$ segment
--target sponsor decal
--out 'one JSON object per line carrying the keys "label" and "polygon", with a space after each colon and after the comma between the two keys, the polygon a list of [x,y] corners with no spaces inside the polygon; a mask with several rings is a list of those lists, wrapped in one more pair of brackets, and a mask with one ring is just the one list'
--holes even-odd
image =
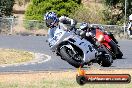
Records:
{"label": "sponsor decal", "polygon": [[115,83],[113,84],[118,83],[130,83],[131,81],[131,76],[128,74],[86,74],[85,70],[81,70],[79,67],[78,74],[76,76],[76,80],[78,84],[82,85],[88,83],[106,83],[104,84],[109,83]]}

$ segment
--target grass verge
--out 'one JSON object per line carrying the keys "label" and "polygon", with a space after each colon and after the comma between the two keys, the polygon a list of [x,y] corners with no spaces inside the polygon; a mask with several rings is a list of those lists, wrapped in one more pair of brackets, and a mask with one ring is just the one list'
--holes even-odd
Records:
{"label": "grass verge", "polygon": [[[24,73],[20,74],[22,73],[16,74],[18,73],[13,74],[15,73],[10,73],[0,74],[0,88],[132,88],[132,83],[126,84],[86,84],[82,86],[80,86],[80,85],[76,83],[76,76],[77,72],[75,71],[56,72],[46,71],[48,72],[38,72],[36,73],[32,72]],[[128,69],[120,70],[114,69],[108,70],[92,69],[91,69],[86,72],[89,74],[128,74],[132,75],[132,70],[126,70]]]}
{"label": "grass verge", "polygon": [[16,50],[12,49],[1,49],[0,47],[0,64],[11,64],[23,62],[29,61],[33,59],[34,57],[32,53],[25,51]]}

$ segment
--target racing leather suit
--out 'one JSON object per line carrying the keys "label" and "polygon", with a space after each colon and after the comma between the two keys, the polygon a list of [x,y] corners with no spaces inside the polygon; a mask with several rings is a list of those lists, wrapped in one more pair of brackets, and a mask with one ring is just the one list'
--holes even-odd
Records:
{"label": "racing leather suit", "polygon": [[127,29],[128,33],[128,35],[132,35],[132,27],[131,29],[132,25],[132,22],[129,22],[128,25]]}
{"label": "racing leather suit", "polygon": [[49,28],[48,33],[48,41],[50,46],[52,46],[52,44],[56,42],[54,35],[54,34],[56,30],[56,29],[65,30],[69,30],[71,26],[72,27],[76,25],[76,21],[70,18],[65,16],[61,16],[59,19],[59,21],[58,25],[51,28]]}

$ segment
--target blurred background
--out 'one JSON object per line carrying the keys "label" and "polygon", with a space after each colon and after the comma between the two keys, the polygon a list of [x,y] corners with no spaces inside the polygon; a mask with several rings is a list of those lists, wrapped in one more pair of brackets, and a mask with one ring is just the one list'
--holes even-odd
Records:
{"label": "blurred background", "polygon": [[[12,34],[31,35],[46,35],[47,33],[47,29],[49,28],[46,28],[45,23],[43,19],[43,15],[48,11],[52,11],[57,12],[58,16],[64,15],[72,18],[77,20],[79,24],[80,23],[83,22],[87,22],[92,24],[96,26],[102,27],[105,30],[113,32],[117,38],[127,38],[127,34],[126,25],[128,21],[128,17],[132,12],[132,1],[130,0],[1,0],[0,3],[0,33],[3,34]],[[124,25],[125,23],[125,27]]]}

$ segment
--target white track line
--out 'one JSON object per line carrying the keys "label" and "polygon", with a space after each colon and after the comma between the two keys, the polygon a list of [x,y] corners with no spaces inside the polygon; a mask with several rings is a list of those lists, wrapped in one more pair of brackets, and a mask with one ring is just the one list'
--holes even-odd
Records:
{"label": "white track line", "polygon": [[[44,63],[51,60],[51,56],[45,54],[39,53],[34,53],[35,57],[36,58],[32,60],[27,62],[18,63],[10,64],[6,64],[0,65],[0,67],[4,67],[2,68],[9,66],[7,67],[12,66],[17,66],[24,65],[28,65],[33,64],[31,65],[37,64]],[[46,59],[43,58],[46,57]]]}
{"label": "white track line", "polygon": [[46,62],[50,60],[51,60],[51,56],[44,54],[47,58],[47,59],[43,61],[41,62]]}

